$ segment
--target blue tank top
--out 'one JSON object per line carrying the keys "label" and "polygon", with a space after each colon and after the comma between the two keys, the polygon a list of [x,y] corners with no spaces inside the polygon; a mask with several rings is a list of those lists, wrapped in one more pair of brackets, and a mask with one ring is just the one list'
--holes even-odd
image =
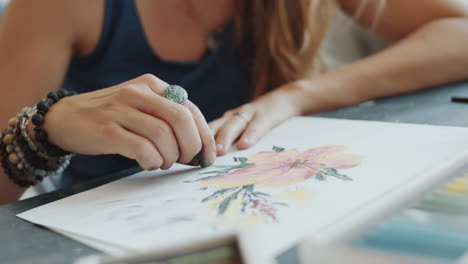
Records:
{"label": "blue tank top", "polygon": [[[251,77],[236,54],[231,36],[231,30],[229,25],[219,37],[219,47],[213,51],[207,51],[203,58],[196,62],[173,62],[163,60],[154,53],[145,36],[135,4],[133,0],[106,0],[106,4],[102,34],[95,50],[88,57],[73,58],[70,64],[62,86],[65,89],[84,93],[112,86],[137,77],[146,73],[151,73],[171,84],[178,84],[187,90],[190,100],[198,106],[208,121],[221,116],[223,112],[246,102],[252,90]],[[96,156],[76,155],[68,168],[60,178],[58,187],[69,185],[137,166],[136,162],[118,155],[102,155]],[[94,133],[94,131],[83,131],[83,133]]]}

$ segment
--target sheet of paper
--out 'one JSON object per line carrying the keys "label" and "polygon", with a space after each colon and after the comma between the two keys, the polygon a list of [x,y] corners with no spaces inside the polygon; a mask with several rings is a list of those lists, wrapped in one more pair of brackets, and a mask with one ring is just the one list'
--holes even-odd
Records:
{"label": "sheet of paper", "polygon": [[51,227],[48,229],[50,229],[62,235],[94,248],[102,251],[109,255],[116,256],[124,256],[131,255],[136,253],[136,251],[129,250],[128,248],[123,248],[118,246],[114,244],[110,244],[105,242],[82,236]]}
{"label": "sheet of paper", "polygon": [[240,230],[242,246],[246,251],[249,259],[264,260],[271,257],[308,234],[319,232],[323,234],[339,225],[341,219],[379,200],[381,196],[389,194],[416,177],[425,177],[424,171],[452,158],[468,148],[468,129],[462,128],[314,118],[295,118],[276,128],[253,148],[243,151],[238,151],[217,159],[214,166],[202,169],[178,165],[166,171],[142,172],[109,184],[24,212],[18,216],[31,222],[135,251],[144,251],[215,236],[219,233]]}

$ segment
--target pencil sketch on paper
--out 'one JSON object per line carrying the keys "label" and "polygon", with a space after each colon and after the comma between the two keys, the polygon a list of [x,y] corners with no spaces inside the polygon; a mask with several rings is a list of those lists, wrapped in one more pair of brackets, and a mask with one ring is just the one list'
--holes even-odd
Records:
{"label": "pencil sketch on paper", "polygon": [[[281,195],[274,195],[263,190],[276,190],[298,185],[310,179],[325,181],[331,177],[346,181],[353,181],[350,177],[339,172],[338,170],[351,168],[359,165],[361,160],[359,155],[342,152],[347,148],[337,145],[331,145],[307,149],[303,151],[292,149],[287,150],[279,147],[273,147],[272,151],[259,152],[249,157],[235,157],[235,165],[213,166],[217,170],[201,173],[206,176],[193,181],[203,186],[201,190],[205,191],[214,189],[213,193],[203,199],[202,203],[208,204],[217,211],[217,216],[221,216],[232,213],[244,215],[244,222],[252,223],[265,222],[279,222],[277,213],[280,208],[289,206],[288,201],[290,197],[297,200],[310,198],[311,194],[303,188],[283,191]],[[263,191],[258,191],[259,187]]]}

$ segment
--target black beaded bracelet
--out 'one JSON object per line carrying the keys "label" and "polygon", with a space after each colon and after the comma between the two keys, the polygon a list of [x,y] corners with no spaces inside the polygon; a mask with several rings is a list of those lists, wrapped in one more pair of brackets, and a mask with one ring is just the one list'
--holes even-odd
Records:
{"label": "black beaded bracelet", "polygon": [[[60,173],[69,165],[72,155],[68,152],[54,145],[47,141],[47,134],[41,127],[44,122],[44,117],[52,105],[64,97],[72,95],[75,93],[61,90],[63,91],[53,92],[48,94],[47,98],[43,100],[33,107],[26,107],[19,113],[8,121],[8,127],[4,132],[0,134],[0,165],[8,176],[14,183],[20,186],[26,187],[34,185],[41,181],[45,177]],[[30,117],[35,125],[36,139],[43,139],[36,142],[32,141],[28,133],[27,126]]]}
{"label": "black beaded bracelet", "polygon": [[32,123],[35,125],[34,130],[35,134],[35,138],[37,141],[44,149],[49,155],[59,157],[57,156],[62,156],[69,155],[70,153],[53,144],[48,141],[48,135],[46,131],[42,129],[42,125],[44,124],[45,120],[45,115],[49,110],[51,106],[63,98],[69,96],[77,94],[71,91],[63,90],[58,90],[60,91],[50,92],[47,97],[36,105],[36,114],[32,118]]}

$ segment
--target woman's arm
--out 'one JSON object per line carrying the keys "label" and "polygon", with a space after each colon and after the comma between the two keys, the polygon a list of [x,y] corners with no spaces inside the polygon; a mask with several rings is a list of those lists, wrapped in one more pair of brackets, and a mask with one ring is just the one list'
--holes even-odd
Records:
{"label": "woman's arm", "polygon": [[[47,92],[58,88],[62,80],[73,50],[72,46],[74,35],[73,23],[69,17],[73,8],[73,1],[52,0],[42,1],[15,0],[10,3],[0,23],[0,96],[1,100],[0,107],[0,126],[2,131],[6,128],[8,119],[16,114],[22,107],[32,105],[41,99]],[[12,184],[0,168],[0,204],[2,204],[16,200],[25,189]]]}
{"label": "woman's arm", "polygon": [[[146,74],[132,80],[107,88],[62,99],[49,109],[42,126],[47,132],[49,142],[71,152],[90,155],[111,154],[119,154],[136,161],[145,169],[167,169],[176,162],[197,165],[210,165],[216,157],[214,139],[200,110],[188,100],[182,105],[167,99],[161,95],[168,84],[151,74]],[[23,107],[32,105],[45,96],[49,91],[59,88],[72,55],[85,55],[93,50],[101,33],[104,1],[88,0],[73,1],[53,0],[34,1],[30,0],[15,0],[7,10],[5,18],[0,25],[0,98],[4,100],[0,106],[0,123],[6,128],[7,120]],[[24,190],[9,183],[5,174],[0,174],[0,204],[16,200]]]}
{"label": "woman's arm", "polygon": [[[287,84],[245,105],[227,112],[224,116],[210,123],[210,126],[216,135],[219,156],[225,154],[234,141],[238,138],[237,147],[241,149],[251,147],[271,129],[292,116],[313,114],[348,106],[376,98],[410,92],[468,78],[468,4],[463,0],[387,0],[386,6],[378,21],[376,32],[388,40],[395,41],[394,45],[376,54],[356,62],[307,80],[301,80]],[[372,25],[375,13],[375,1],[369,0],[369,5],[359,17],[359,22],[368,27]],[[351,14],[355,13],[362,0],[341,0],[342,7]],[[234,113],[242,112],[242,119]]]}
{"label": "woman's arm", "polygon": [[[376,32],[385,38],[396,42],[392,46],[372,56],[309,80],[302,81],[295,84],[299,87],[296,97],[301,103],[301,113],[306,114],[316,113],[355,104],[371,99],[410,92],[468,78],[468,5],[467,1],[447,0],[388,0],[376,28]],[[374,8],[368,7],[359,19],[362,24],[367,26],[371,25],[374,17]],[[343,8],[352,14],[358,4],[359,0],[342,0]],[[315,103],[311,104],[312,97]]]}

